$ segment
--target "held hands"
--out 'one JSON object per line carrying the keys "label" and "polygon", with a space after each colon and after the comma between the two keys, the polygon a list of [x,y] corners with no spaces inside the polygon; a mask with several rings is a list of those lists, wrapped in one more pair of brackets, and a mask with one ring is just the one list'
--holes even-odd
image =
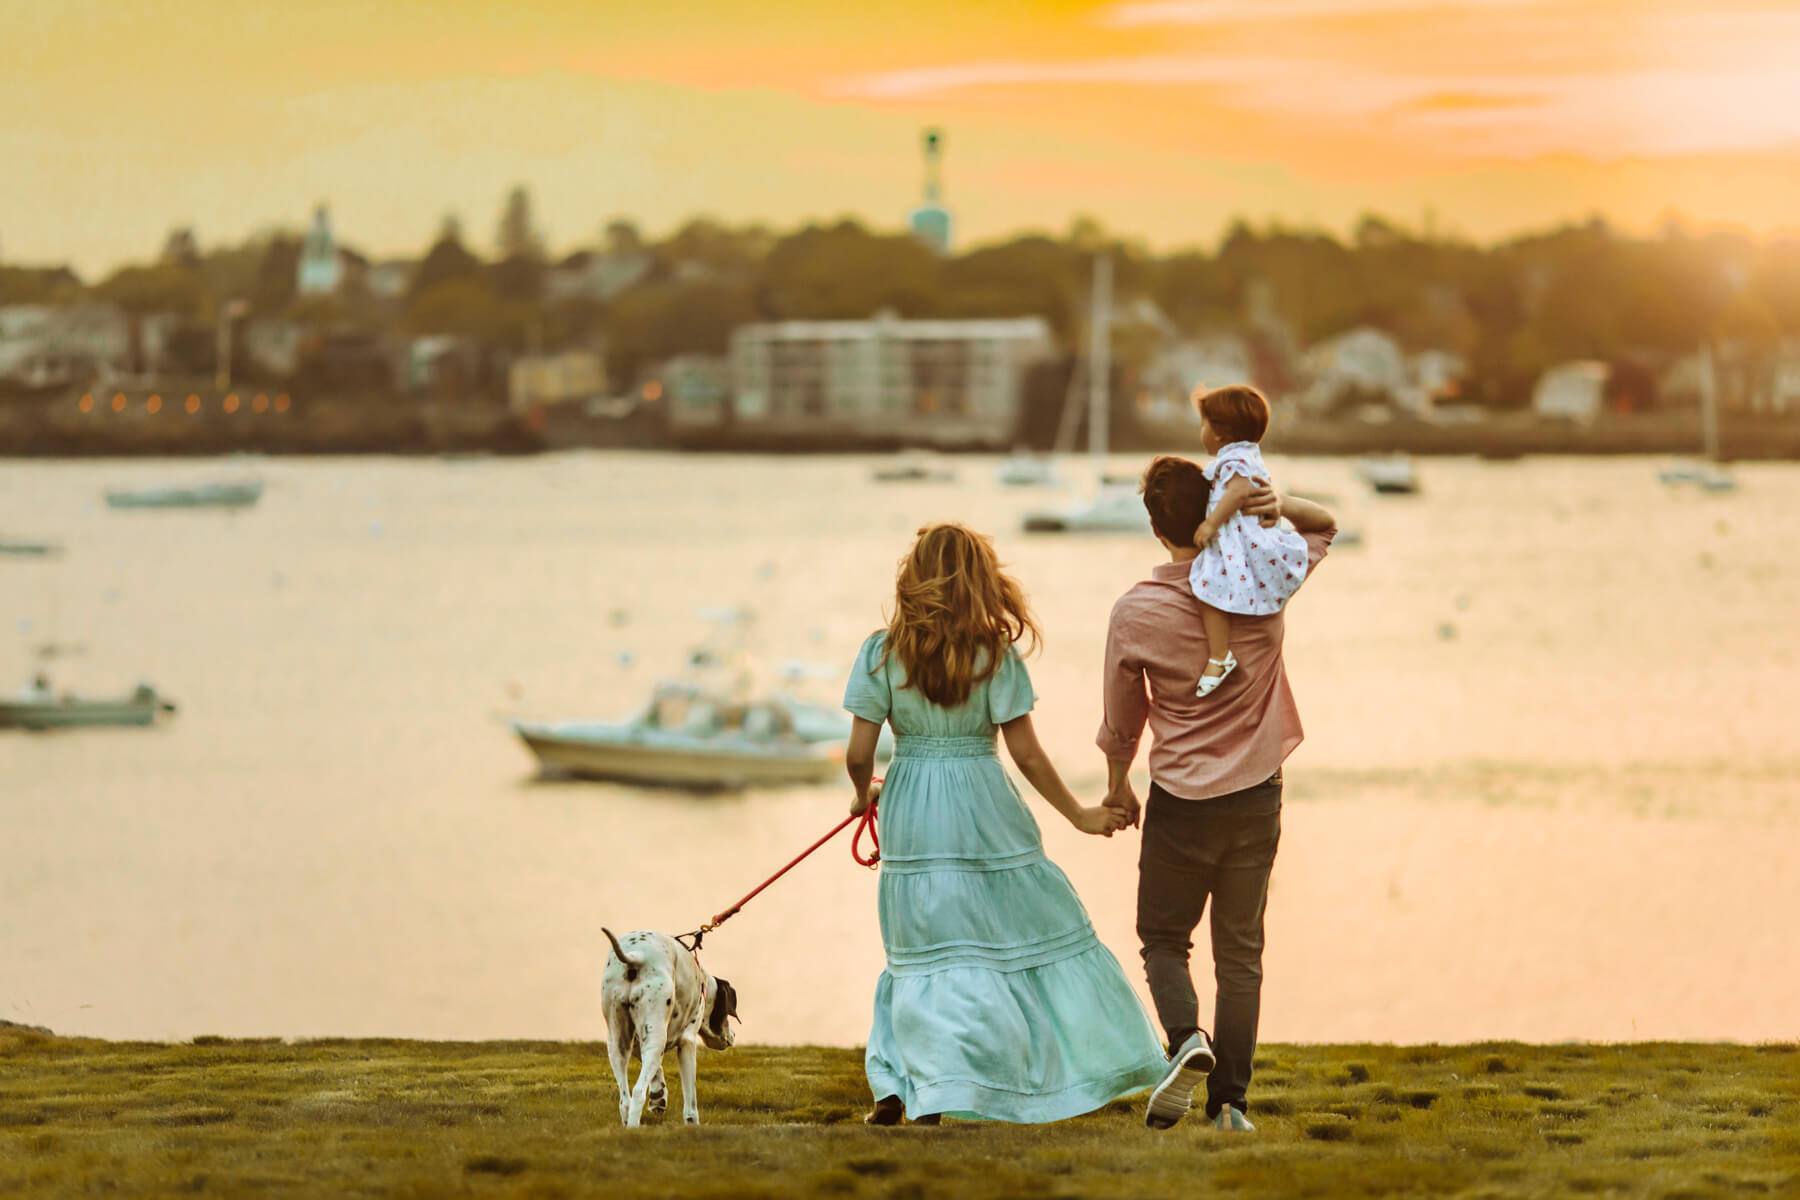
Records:
{"label": "held hands", "polygon": [[865,794],[857,797],[853,797],[849,811],[851,816],[861,816],[873,803],[877,802],[883,786],[881,781],[877,780],[871,782]]}
{"label": "held hands", "polygon": [[1121,827],[1138,827],[1142,808],[1129,780],[1125,780],[1117,787],[1109,790],[1103,803],[1106,809],[1119,815]]}
{"label": "held hands", "polygon": [[1109,837],[1126,823],[1119,811],[1103,806],[1081,807],[1071,819],[1073,825],[1083,833]]}

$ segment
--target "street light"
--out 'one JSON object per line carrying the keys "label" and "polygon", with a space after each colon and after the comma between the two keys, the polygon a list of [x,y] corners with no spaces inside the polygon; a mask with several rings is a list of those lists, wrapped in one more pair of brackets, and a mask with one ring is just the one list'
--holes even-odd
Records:
{"label": "street light", "polygon": [[232,330],[234,320],[248,313],[249,305],[245,300],[235,299],[225,303],[220,312],[218,331],[218,347],[215,380],[216,388],[221,391],[229,389],[231,372]]}

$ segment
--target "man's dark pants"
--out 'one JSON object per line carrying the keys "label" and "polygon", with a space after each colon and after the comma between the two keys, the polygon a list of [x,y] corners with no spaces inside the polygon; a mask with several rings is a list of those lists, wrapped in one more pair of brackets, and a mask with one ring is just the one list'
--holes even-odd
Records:
{"label": "man's dark pants", "polygon": [[1263,925],[1269,878],[1279,841],[1282,783],[1279,769],[1268,781],[1237,792],[1204,800],[1182,799],[1152,783],[1143,817],[1137,923],[1151,996],[1173,1049],[1198,1029],[1198,1002],[1189,969],[1191,937],[1211,897],[1211,939],[1215,966],[1216,998],[1212,1043],[1218,1062],[1208,1078],[1207,1115],[1213,1118],[1226,1103],[1244,1110],[1257,1034],[1264,941]]}

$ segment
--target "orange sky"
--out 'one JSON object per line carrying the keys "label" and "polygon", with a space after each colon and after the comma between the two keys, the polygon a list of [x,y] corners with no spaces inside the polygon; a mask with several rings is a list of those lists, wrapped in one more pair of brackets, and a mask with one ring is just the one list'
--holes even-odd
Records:
{"label": "orange sky", "polygon": [[778,224],[849,214],[892,228],[919,193],[918,130],[931,123],[947,130],[946,188],[961,245],[1029,228],[1061,230],[1079,212],[1161,247],[1212,242],[1234,215],[1346,229],[1366,209],[1483,238],[1601,212],[1629,228],[1650,229],[1667,215],[1766,232],[1800,226],[1800,0],[1464,0],[1189,0],[795,3],[400,0],[0,0],[0,254],[6,261],[71,261],[90,274],[153,253],[171,225],[190,223],[208,245],[274,224],[299,225],[324,200],[346,239],[376,254],[419,252],[446,211],[456,211],[475,242],[488,245],[503,194],[515,181],[530,184],[554,249],[589,241],[608,215],[626,214],[658,234],[696,213]]}

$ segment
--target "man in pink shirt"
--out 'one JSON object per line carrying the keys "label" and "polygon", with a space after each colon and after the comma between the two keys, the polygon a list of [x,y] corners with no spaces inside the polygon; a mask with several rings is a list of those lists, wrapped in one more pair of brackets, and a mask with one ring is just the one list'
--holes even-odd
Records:
{"label": "man in pink shirt", "polygon": [[[1259,1014],[1264,907],[1280,832],[1281,764],[1304,736],[1281,658],[1285,614],[1232,617],[1232,647],[1239,667],[1209,696],[1196,697],[1196,682],[1209,656],[1201,609],[1187,582],[1194,532],[1205,517],[1209,488],[1198,464],[1166,456],[1149,465],[1141,488],[1154,531],[1171,558],[1115,602],[1106,645],[1103,721],[1096,742],[1108,760],[1108,804],[1137,825],[1141,807],[1128,777],[1146,721],[1154,735],[1149,760],[1152,783],[1142,817],[1137,927],[1151,996],[1170,1044],[1171,1069],[1151,1095],[1145,1122],[1155,1128],[1170,1128],[1188,1111],[1196,1084],[1207,1079],[1207,1115],[1220,1130],[1252,1130],[1245,1114]],[[1315,503],[1276,495],[1266,487],[1253,492],[1244,511],[1253,516],[1286,516],[1307,541],[1309,581],[1336,533],[1333,515]],[[1216,993],[1212,1039],[1198,1025],[1198,1002],[1189,969],[1191,937],[1210,899]]]}

